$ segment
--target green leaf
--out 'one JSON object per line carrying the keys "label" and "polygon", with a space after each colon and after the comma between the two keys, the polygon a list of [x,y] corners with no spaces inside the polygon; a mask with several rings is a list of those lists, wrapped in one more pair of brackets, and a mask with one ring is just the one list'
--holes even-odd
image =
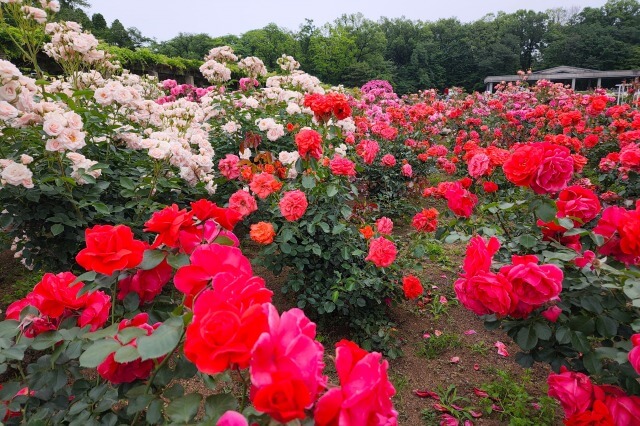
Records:
{"label": "green leaf", "polygon": [[125,189],[127,189],[131,191],[134,191],[136,187],[135,183],[130,178],[126,177],[121,177],[120,180],[120,186]]}
{"label": "green leaf", "polygon": [[618,322],[615,320],[607,316],[599,316],[596,320],[596,329],[599,334],[604,337],[609,338],[613,337],[617,334],[618,326]]}
{"label": "green leaf", "polygon": [[532,327],[524,327],[518,331],[515,340],[522,350],[527,351],[535,348],[538,342],[538,337],[534,328]]}
{"label": "green leaf", "polygon": [[95,368],[103,362],[109,354],[118,350],[122,346],[119,342],[113,339],[107,339],[103,340],[99,340],[93,343],[80,357],[79,361],[81,367],[90,368]]}
{"label": "green leaf", "polygon": [[315,188],[316,184],[316,181],[314,177],[309,175],[305,175],[302,179],[302,187],[306,189],[311,189]]}
{"label": "green leaf", "polygon": [[103,203],[97,202],[95,203],[92,204],[92,205],[97,212],[103,214],[107,215],[111,213],[111,211],[107,205]]}
{"label": "green leaf", "polygon": [[171,254],[167,256],[167,263],[171,266],[176,269],[180,269],[182,267],[190,264],[190,259],[188,255],[184,254]]}
{"label": "green leaf", "polygon": [[136,347],[132,345],[126,345],[117,350],[114,356],[114,361],[121,363],[125,363],[133,361],[141,357]]}
{"label": "green leaf", "polygon": [[139,337],[137,343],[139,352],[143,361],[149,359],[154,359],[168,354],[179,344],[183,327],[184,327],[182,317],[174,317],[167,321],[154,331],[151,335]]}
{"label": "green leaf", "polygon": [[123,301],[123,305],[126,311],[129,312],[133,312],[137,310],[140,305],[140,300],[139,295],[135,292],[133,291],[128,294],[125,297]]}
{"label": "green leaf", "polygon": [[324,231],[322,232],[329,233],[330,231],[330,225],[325,222],[321,222],[317,225]]}
{"label": "green leaf", "polygon": [[552,331],[550,327],[546,324],[544,323],[538,322],[533,325],[533,326],[535,330],[537,337],[542,340],[548,340],[552,335]]}
{"label": "green leaf", "polygon": [[584,355],[583,360],[583,364],[587,370],[591,375],[599,375],[602,371],[602,365],[601,361],[597,357],[596,353],[591,352]]}
{"label": "green leaf", "polygon": [[570,330],[569,328],[562,326],[561,326],[556,329],[556,340],[561,344],[567,344],[571,341]]}
{"label": "green leaf", "polygon": [[580,352],[586,353],[591,351],[591,347],[586,337],[582,332],[578,331],[573,331],[570,333],[571,337],[571,343],[574,349]]}
{"label": "green leaf", "polygon": [[64,226],[61,224],[55,224],[51,226],[51,231],[54,236],[56,236],[64,232]]}
{"label": "green leaf", "polygon": [[285,228],[282,228],[280,235],[282,242],[288,242],[293,237],[293,233],[292,229],[288,227],[283,227]]}
{"label": "green leaf", "polygon": [[230,394],[224,393],[220,394],[208,396],[205,401],[205,408],[206,418],[212,425],[227,411],[236,411],[238,407],[238,400]]}
{"label": "green leaf", "polygon": [[524,234],[526,235],[521,235],[518,239],[519,244],[526,248],[531,248],[535,246],[537,242],[537,240],[534,236],[529,234]]}
{"label": "green leaf", "polygon": [[49,348],[53,346],[57,343],[62,340],[60,333],[54,331],[50,331],[41,334],[37,336],[31,344],[31,348],[38,351],[43,350]]}
{"label": "green leaf", "polygon": [[14,337],[20,332],[19,325],[19,321],[13,320],[7,320],[0,322],[0,338],[7,338],[9,339]]}
{"label": "green leaf", "polygon": [[94,281],[97,275],[98,274],[94,271],[89,271],[84,273],[79,276],[70,284],[69,285],[70,287],[80,282],[87,281]]}
{"label": "green leaf", "polygon": [[334,197],[338,192],[338,191],[335,185],[328,185],[326,189],[327,196],[330,197]]}
{"label": "green leaf", "polygon": [[542,221],[547,222],[551,221],[555,218],[557,210],[554,203],[550,200],[541,203],[535,210],[536,216],[542,220]]}
{"label": "green leaf", "polygon": [[186,423],[190,422],[196,415],[198,411],[202,397],[200,394],[193,393],[177,399],[171,402],[166,408],[165,413],[172,422]]}
{"label": "green leaf", "polygon": [[341,213],[344,218],[344,219],[348,219],[351,217],[352,213],[352,209],[348,206],[342,206],[340,210]]}
{"label": "green leaf", "polygon": [[144,250],[143,260],[139,266],[141,270],[150,270],[154,268],[160,264],[164,260],[166,256],[166,252],[159,250]]}
{"label": "green leaf", "polygon": [[290,254],[292,250],[291,246],[289,243],[283,242],[285,243],[280,244],[280,249],[282,253],[286,254]]}
{"label": "green leaf", "polygon": [[157,424],[161,421],[162,415],[163,401],[159,399],[154,399],[149,405],[147,410],[146,419],[149,424]]}

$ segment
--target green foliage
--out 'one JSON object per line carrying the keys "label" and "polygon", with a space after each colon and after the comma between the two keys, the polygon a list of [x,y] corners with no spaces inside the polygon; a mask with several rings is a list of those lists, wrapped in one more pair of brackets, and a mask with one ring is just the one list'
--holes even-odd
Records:
{"label": "green foliage", "polygon": [[149,49],[143,48],[132,50],[128,48],[106,45],[99,46],[116,57],[122,64],[126,68],[143,71],[155,69],[162,66],[167,67],[175,72],[190,72],[194,73],[198,72],[200,66],[203,61],[191,59],[185,59],[178,57],[170,57],[153,52]]}
{"label": "green foliage", "polygon": [[450,349],[459,348],[463,345],[459,335],[452,333],[443,332],[439,336],[434,333],[428,338],[425,339],[418,349],[417,354],[428,359],[436,359],[445,352]]}
{"label": "green foliage", "polygon": [[516,378],[506,371],[497,370],[498,380],[481,386],[481,389],[488,393],[488,397],[482,399],[481,403],[490,415],[493,411],[494,404],[503,410],[498,412],[500,419],[513,426],[526,426],[549,425],[557,424],[557,419],[555,418],[557,405],[554,399],[546,396],[536,398],[530,395],[526,388],[532,383],[531,370],[526,370]]}

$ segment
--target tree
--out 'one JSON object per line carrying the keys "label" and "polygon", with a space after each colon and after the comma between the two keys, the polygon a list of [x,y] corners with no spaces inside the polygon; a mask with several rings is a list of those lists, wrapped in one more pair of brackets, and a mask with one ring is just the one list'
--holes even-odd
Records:
{"label": "tree", "polygon": [[118,46],[132,49],[135,47],[130,37],[128,32],[120,21],[117,19],[113,21],[113,22],[105,38],[108,43]]}

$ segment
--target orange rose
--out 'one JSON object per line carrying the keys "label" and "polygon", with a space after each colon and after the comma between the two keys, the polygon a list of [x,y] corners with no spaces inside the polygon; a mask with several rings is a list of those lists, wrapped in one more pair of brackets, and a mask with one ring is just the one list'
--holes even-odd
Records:
{"label": "orange rose", "polygon": [[371,226],[369,225],[359,229],[359,232],[363,235],[366,240],[369,240],[374,234],[374,232]]}
{"label": "orange rose", "polygon": [[276,234],[272,224],[265,222],[260,222],[251,225],[250,230],[250,238],[254,241],[260,244],[267,245],[272,243]]}

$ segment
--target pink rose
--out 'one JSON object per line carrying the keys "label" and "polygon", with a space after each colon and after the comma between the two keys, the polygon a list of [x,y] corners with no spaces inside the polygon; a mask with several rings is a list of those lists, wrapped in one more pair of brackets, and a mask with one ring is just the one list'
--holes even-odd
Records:
{"label": "pink rose", "polygon": [[257,203],[254,197],[251,194],[241,189],[232,194],[229,200],[229,208],[238,212],[242,215],[243,218],[247,216],[258,209]]}
{"label": "pink rose", "polygon": [[397,254],[397,250],[393,242],[382,237],[371,240],[368,256],[364,260],[370,261],[378,267],[389,267],[394,261]]}
{"label": "pink rose", "polygon": [[401,168],[401,173],[403,176],[411,178],[413,174],[412,166],[409,164],[404,164]]}
{"label": "pink rose", "polygon": [[224,159],[221,159],[218,164],[218,168],[221,174],[230,180],[238,178],[240,175],[240,169],[238,165],[240,161],[239,157],[235,155],[231,154],[227,154]]}
{"label": "pink rose", "polygon": [[558,211],[557,217],[562,218],[567,217],[571,218],[577,227],[592,220],[600,213],[601,207],[598,197],[593,191],[579,186],[571,186],[561,191],[556,202]]}
{"label": "pink rose", "polygon": [[500,249],[500,241],[495,237],[491,237],[487,243],[482,236],[474,236],[471,239],[466,249],[466,253],[463,265],[463,269],[468,276],[472,276],[480,272],[489,272],[491,266],[493,255]]}
{"label": "pink rose", "polygon": [[490,168],[490,158],[486,154],[482,153],[478,153],[471,158],[468,163],[468,171],[470,176],[474,178],[478,178],[482,176],[488,172]]}
{"label": "pink rose", "polygon": [[393,228],[393,224],[392,220],[387,217],[380,217],[376,222],[376,228],[379,234],[384,235],[390,235],[392,232]]}
{"label": "pink rose", "polygon": [[493,313],[503,317],[509,314],[515,306],[517,302],[517,298],[512,292],[512,284],[501,274],[495,274],[491,272],[480,272],[468,279],[462,278],[456,281],[454,289],[459,300],[465,307],[478,315],[492,314]]}
{"label": "pink rose", "polygon": [[628,354],[628,359],[630,363],[639,375],[640,373],[640,333],[638,334],[634,334],[631,339],[633,346],[632,350]]}
{"label": "pink rose", "polygon": [[382,157],[381,162],[382,165],[387,167],[391,167],[395,166],[396,162],[396,160],[394,156],[390,154],[387,154]]}
{"label": "pink rose", "polygon": [[235,411],[226,411],[219,419],[216,424],[216,426],[248,426],[248,422],[246,418],[241,414]]}
{"label": "pink rose", "polygon": [[281,213],[286,220],[291,221],[296,221],[304,215],[308,206],[308,203],[304,191],[296,190],[284,192],[284,195],[279,203]]}

